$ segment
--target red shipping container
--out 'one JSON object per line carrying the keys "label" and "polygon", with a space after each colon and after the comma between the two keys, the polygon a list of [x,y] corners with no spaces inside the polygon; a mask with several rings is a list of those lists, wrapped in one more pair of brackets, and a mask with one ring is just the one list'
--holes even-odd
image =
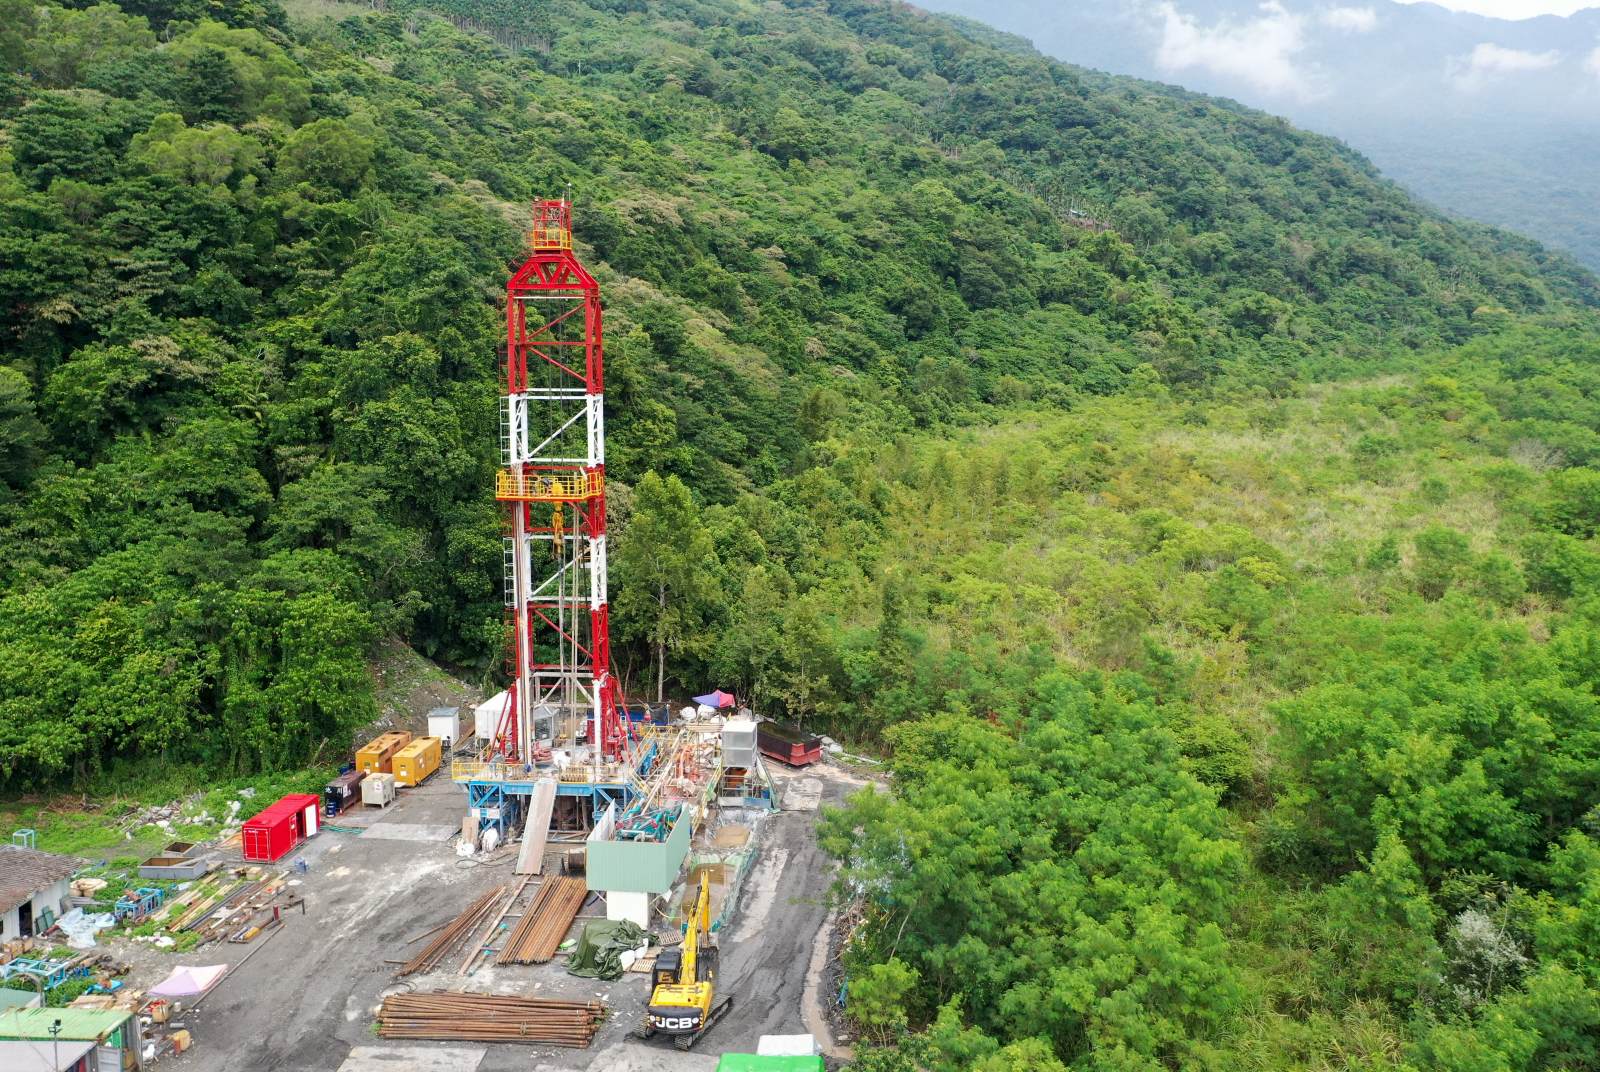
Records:
{"label": "red shipping container", "polygon": [[822,744],[820,736],[803,732],[791,726],[773,722],[761,722],[757,728],[757,746],[763,754],[791,766],[804,766],[820,761],[822,754]]}
{"label": "red shipping container", "polygon": [[315,794],[289,794],[246,822],[241,831],[244,860],[256,862],[273,862],[283,857],[303,840],[317,832],[321,799]]}

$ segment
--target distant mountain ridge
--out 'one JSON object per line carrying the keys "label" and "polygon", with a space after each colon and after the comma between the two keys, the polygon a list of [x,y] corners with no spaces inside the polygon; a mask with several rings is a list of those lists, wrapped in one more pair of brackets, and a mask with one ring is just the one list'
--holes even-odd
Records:
{"label": "distant mountain ridge", "polygon": [[1396,179],[1441,207],[1536,237],[1600,270],[1600,223],[1592,210],[1600,201],[1600,7],[1565,16],[1506,20],[1387,0],[1090,0],[1046,6],[1023,0],[927,0],[929,10],[965,16],[1028,38],[1045,54],[1082,66],[1169,82],[1285,115],[1296,123],[1344,139]]}

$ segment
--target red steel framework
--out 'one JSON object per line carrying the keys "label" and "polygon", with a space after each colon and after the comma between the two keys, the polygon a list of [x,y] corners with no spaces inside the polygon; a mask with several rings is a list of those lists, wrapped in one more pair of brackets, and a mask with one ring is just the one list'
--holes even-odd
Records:
{"label": "red steel framework", "polygon": [[497,474],[496,497],[507,505],[510,532],[505,547],[506,602],[511,613],[514,678],[492,751],[528,763],[541,745],[562,736],[563,723],[585,721],[589,739],[607,759],[620,759],[627,747],[618,688],[611,673],[607,592],[602,313],[598,284],[572,254],[571,203],[562,200],[536,202],[530,236],[533,253],[507,283],[507,393],[502,402],[501,439],[503,469]]}

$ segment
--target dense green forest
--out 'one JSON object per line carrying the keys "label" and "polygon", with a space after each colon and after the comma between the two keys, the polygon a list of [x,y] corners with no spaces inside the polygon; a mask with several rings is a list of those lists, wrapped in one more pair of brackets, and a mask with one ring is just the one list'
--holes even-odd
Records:
{"label": "dense green forest", "polygon": [[1053,64],[1000,37],[879,2],[385,1],[0,3],[0,790],[93,786],[134,767],[181,762],[232,775],[292,768],[372,718],[371,656],[391,636],[491,684],[501,669],[500,530],[493,498],[500,299],[532,198],[571,191],[582,250],[605,288],[618,669],[643,692],[657,643],[679,691],[718,685],[889,756],[894,792],[864,794],[824,824],[847,893],[870,905],[848,959],[864,1069],[1580,1069],[1600,1068],[1600,547],[1600,284],[1568,261],[1516,236],[1447,220],[1410,200],[1348,149],[1227,103]]}

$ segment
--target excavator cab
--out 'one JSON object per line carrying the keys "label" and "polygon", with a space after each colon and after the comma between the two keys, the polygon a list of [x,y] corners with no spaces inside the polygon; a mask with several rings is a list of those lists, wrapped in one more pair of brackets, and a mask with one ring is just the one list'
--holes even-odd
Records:
{"label": "excavator cab", "polygon": [[660,986],[676,984],[681,966],[682,952],[679,948],[663,949],[658,955],[652,970],[651,981],[652,994]]}

